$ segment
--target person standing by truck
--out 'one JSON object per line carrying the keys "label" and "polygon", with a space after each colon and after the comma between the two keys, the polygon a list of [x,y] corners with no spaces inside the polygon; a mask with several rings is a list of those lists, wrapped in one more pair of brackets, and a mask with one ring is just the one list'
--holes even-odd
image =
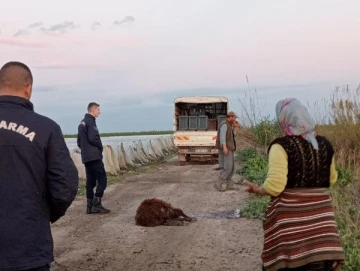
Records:
{"label": "person standing by truck", "polygon": [[[214,186],[218,191],[233,190],[238,190],[234,187],[234,183],[232,177],[234,173],[234,153],[236,149],[235,134],[234,136],[233,124],[235,123],[237,116],[234,111],[230,111],[227,115],[226,119],[221,122],[218,127],[216,143],[216,147],[219,151],[219,160],[220,162],[219,167],[222,167],[219,177]],[[222,186],[225,181],[226,183],[226,189],[223,189]]]}
{"label": "person standing by truck", "polygon": [[[215,170],[219,170],[223,169],[224,160],[224,156],[222,151],[220,152],[219,152],[218,156],[219,166],[213,169]],[[235,120],[232,126],[234,132],[234,136],[236,136],[240,129],[240,125],[238,121],[236,120]]]}

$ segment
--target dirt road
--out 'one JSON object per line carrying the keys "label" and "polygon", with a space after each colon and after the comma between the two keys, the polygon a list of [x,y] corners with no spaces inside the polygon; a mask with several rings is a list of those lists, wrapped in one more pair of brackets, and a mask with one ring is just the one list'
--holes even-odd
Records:
{"label": "dirt road", "polygon": [[[164,164],[153,166],[145,173],[138,175],[125,177],[125,181],[108,187],[102,204],[113,211],[108,215],[85,215],[85,201],[84,197],[78,197],[70,208],[67,214],[52,227],[55,245],[55,251],[56,263],[54,271],[103,270],[167,270],[229,270],[250,271],[261,270],[261,263],[260,256],[262,245],[262,232],[261,221],[253,221],[240,218],[229,218],[225,216],[244,203],[248,193],[241,191],[234,191],[218,192],[213,188],[213,184],[219,173],[213,169],[217,165],[206,165],[192,164],[180,167],[174,158]],[[151,197],[157,197],[169,202],[175,207],[182,208],[186,214],[198,217],[198,221],[187,226],[174,227],[166,226],[147,228],[136,226],[134,220],[136,210],[142,200]]]}

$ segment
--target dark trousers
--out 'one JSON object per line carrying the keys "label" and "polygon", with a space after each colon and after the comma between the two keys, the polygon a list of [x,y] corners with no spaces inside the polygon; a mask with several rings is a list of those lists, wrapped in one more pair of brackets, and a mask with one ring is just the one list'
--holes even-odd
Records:
{"label": "dark trousers", "polygon": [[48,264],[44,265],[45,266],[30,269],[22,270],[25,271],[50,271],[50,264]]}
{"label": "dark trousers", "polygon": [[101,160],[94,160],[96,161],[92,161],[85,163],[86,175],[86,195],[88,199],[93,199],[94,197],[94,188],[96,187],[95,197],[102,197],[107,186],[107,178],[103,161]]}

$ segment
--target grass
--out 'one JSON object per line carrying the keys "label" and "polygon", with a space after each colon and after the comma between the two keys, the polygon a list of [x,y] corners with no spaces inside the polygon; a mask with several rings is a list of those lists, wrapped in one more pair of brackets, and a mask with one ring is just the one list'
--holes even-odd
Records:
{"label": "grass", "polygon": [[334,207],[335,207],[336,218],[341,237],[342,242],[344,246],[346,257],[346,266],[342,269],[346,271],[355,270],[360,270],[360,232],[359,228],[360,224],[360,214],[359,210],[360,202],[358,195],[360,191],[360,184],[358,180],[356,180],[355,175],[350,171],[341,167],[338,167],[339,178],[337,185],[330,189],[330,193],[332,197]]}
{"label": "grass", "polygon": [[[156,131],[156,130],[154,131],[149,131],[131,132],[121,132],[105,133],[101,133],[100,136],[103,137],[125,136],[132,136],[151,135],[164,135],[173,134],[173,132],[172,130],[168,130],[160,131],[162,130]],[[65,134],[64,137],[67,138],[76,138],[77,136],[77,134]]]}
{"label": "grass", "polygon": [[[360,154],[360,87],[355,90],[350,90],[347,85],[344,89],[336,88],[329,99],[325,99],[308,106],[309,110],[317,123],[316,131],[320,134],[326,136],[333,145],[335,153],[335,160],[339,177],[335,186],[329,189],[335,211],[336,218],[346,256],[346,263],[342,270],[349,271],[360,270]],[[246,118],[240,122],[246,124],[239,136],[239,142],[242,148],[239,153],[243,166],[239,173],[245,178],[260,184],[265,180],[267,165],[266,151],[269,143],[281,134],[276,121],[268,117],[263,117],[257,108],[247,108],[246,103],[242,102],[243,110],[251,112],[242,115]],[[270,197],[251,196],[242,211],[242,217],[262,219]],[[247,93],[247,97],[252,100],[248,103],[253,107],[258,104],[254,101],[256,97]],[[257,118],[249,120],[252,116]]]}
{"label": "grass", "polygon": [[[268,167],[267,163],[267,159],[262,155],[254,148],[249,148],[238,151],[238,155],[239,159],[243,165],[241,169],[237,172],[246,179],[252,182],[256,183],[260,185],[264,183],[266,176]],[[270,199],[271,198],[267,196],[261,197],[255,196],[251,196],[244,208],[241,209],[241,216],[252,219],[263,219],[267,207]]]}
{"label": "grass", "polygon": [[251,181],[260,185],[264,182],[266,177],[267,171],[267,161],[264,157],[259,155],[259,154],[255,148],[249,148],[251,149],[246,149],[239,151],[239,159],[243,161],[243,166],[239,171],[240,175],[241,175],[250,181]]}

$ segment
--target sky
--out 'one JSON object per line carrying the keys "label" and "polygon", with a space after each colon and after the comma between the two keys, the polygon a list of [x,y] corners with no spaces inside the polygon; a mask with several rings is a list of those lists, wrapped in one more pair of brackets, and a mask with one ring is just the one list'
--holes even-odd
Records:
{"label": "sky", "polygon": [[310,103],[330,96],[335,87],[347,85],[354,89],[360,84],[360,18],[358,14],[360,1],[308,0],[247,1],[233,0],[186,0],[180,1],[158,0],[106,0],[102,1],[66,0],[57,3],[43,0],[12,0],[1,3],[0,32],[0,66],[9,61],[22,61],[33,71],[34,81],[32,101],[36,112],[47,116],[59,123],[64,133],[76,133],[78,125],[86,112],[87,103],[94,101],[101,105],[101,114],[97,121],[100,132],[116,132],[172,129],[173,117],[173,101],[177,96],[198,95],[225,96],[229,98],[231,109],[241,112],[241,102],[246,100],[245,94],[256,89],[261,115],[274,115],[276,101],[291,96]]}

